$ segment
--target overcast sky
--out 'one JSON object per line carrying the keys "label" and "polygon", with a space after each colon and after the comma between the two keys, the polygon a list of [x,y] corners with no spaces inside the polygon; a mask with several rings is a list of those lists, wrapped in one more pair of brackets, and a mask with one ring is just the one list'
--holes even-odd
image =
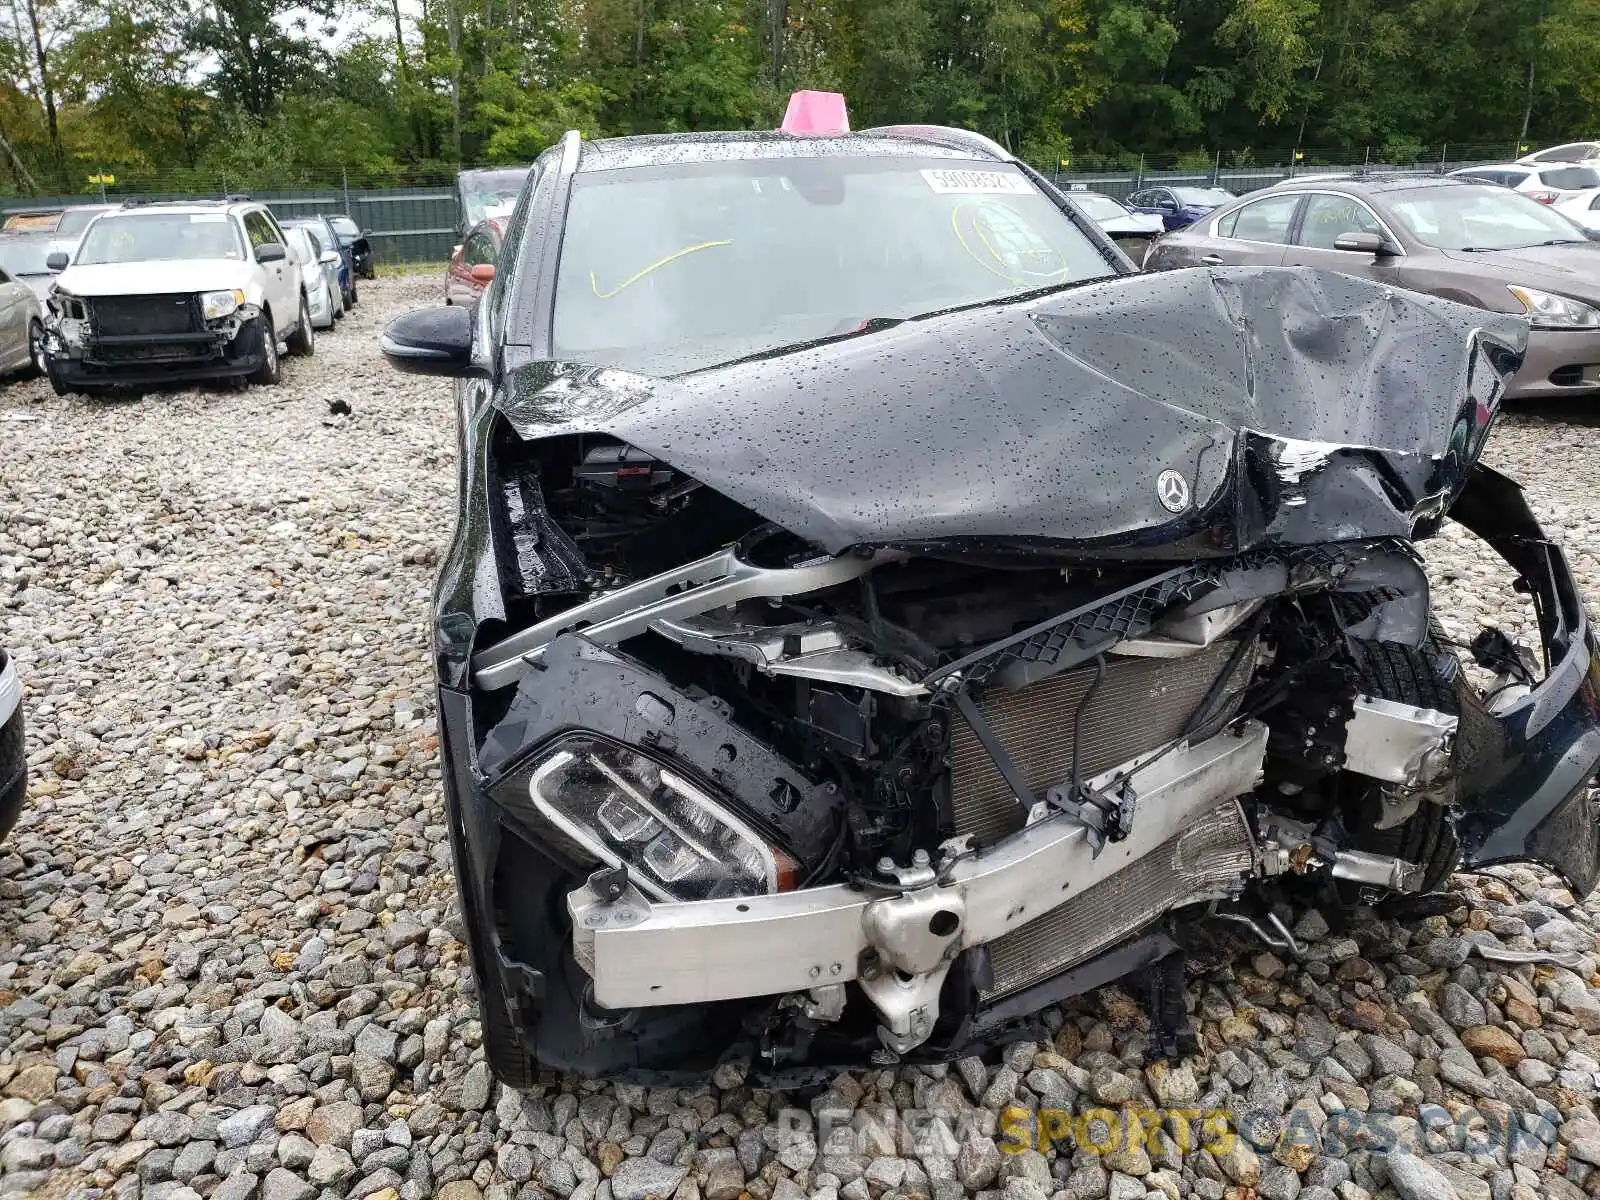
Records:
{"label": "overcast sky", "polygon": [[[370,33],[382,36],[392,36],[392,17],[387,3],[376,14],[370,7],[345,0],[332,27],[332,35],[328,36],[328,24],[304,9],[291,10],[280,17],[280,21],[286,29],[303,18],[309,32],[331,50],[336,49],[364,34]],[[415,22],[422,14],[422,0],[399,0],[402,18],[408,39],[415,34]]]}

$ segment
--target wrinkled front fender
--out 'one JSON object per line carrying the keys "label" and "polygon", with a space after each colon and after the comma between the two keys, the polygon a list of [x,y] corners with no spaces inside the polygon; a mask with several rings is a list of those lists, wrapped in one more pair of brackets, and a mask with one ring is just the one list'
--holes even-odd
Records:
{"label": "wrinkled front fender", "polygon": [[1480,463],[1449,514],[1484,540],[1518,573],[1517,588],[1532,597],[1538,613],[1547,676],[1526,696],[1488,721],[1463,723],[1459,756],[1462,765],[1457,829],[1464,867],[1475,868],[1508,861],[1531,860],[1560,873],[1577,896],[1587,895],[1600,883],[1600,814],[1591,798],[1591,786],[1600,763],[1600,649],[1564,552],[1540,526],[1517,483]]}

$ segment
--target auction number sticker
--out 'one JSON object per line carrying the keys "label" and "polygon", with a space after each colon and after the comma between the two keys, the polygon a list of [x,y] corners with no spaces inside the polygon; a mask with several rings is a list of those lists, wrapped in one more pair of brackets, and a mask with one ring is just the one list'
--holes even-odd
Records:
{"label": "auction number sticker", "polygon": [[922,169],[921,174],[933,192],[943,194],[1031,194],[1033,189],[1019,173],[962,169]]}

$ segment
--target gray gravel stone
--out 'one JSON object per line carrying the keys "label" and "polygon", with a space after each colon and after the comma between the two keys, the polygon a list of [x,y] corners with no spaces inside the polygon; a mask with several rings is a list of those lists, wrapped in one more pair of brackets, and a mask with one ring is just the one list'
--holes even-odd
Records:
{"label": "gray gravel stone", "polygon": [[1457,1200],[1455,1191],[1446,1177],[1437,1169],[1421,1157],[1411,1154],[1392,1153],[1386,1156],[1389,1180],[1403,1200]]}
{"label": "gray gravel stone", "polygon": [[247,1107],[217,1122],[217,1136],[223,1145],[230,1148],[236,1148],[250,1144],[274,1125],[276,1110],[270,1105],[263,1104]]}
{"label": "gray gravel stone", "polygon": [[670,1197],[686,1173],[684,1166],[664,1164],[649,1158],[629,1158],[622,1162],[610,1178],[613,1197],[617,1200],[644,1200],[647,1196]]}
{"label": "gray gravel stone", "polygon": [[284,1168],[278,1167],[270,1170],[261,1186],[261,1200],[309,1200],[317,1194],[316,1189],[299,1176]]}

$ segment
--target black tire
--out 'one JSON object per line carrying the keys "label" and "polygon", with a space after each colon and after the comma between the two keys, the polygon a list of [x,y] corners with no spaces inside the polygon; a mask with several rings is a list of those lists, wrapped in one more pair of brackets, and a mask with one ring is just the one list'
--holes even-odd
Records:
{"label": "black tire", "polygon": [[74,389],[66,383],[65,378],[53,359],[46,358],[46,373],[55,394],[59,396],[66,396],[73,393]]}
{"label": "black tire", "polygon": [[300,300],[299,321],[297,328],[287,339],[287,346],[290,354],[300,357],[309,357],[315,354],[315,331],[311,323],[307,299],[303,293]]}
{"label": "black tire", "polygon": [[262,361],[256,370],[250,374],[249,379],[252,384],[263,386],[271,386],[279,383],[280,373],[275,329],[269,312],[263,310],[256,319],[257,333],[261,340],[262,348]]}
{"label": "black tire", "polygon": [[352,308],[358,303],[357,286],[357,278],[354,272],[352,272],[348,300],[348,306]]}
{"label": "black tire", "polygon": [[30,354],[30,366],[24,370],[24,378],[36,378],[47,370],[47,357],[45,353],[45,336],[42,323],[36,319],[29,322],[28,331],[28,342]]}
{"label": "black tire", "polygon": [[346,314],[346,308],[342,291],[337,286],[336,283],[327,284],[330,308],[335,322],[343,319]]}
{"label": "black tire", "polygon": [[[1356,642],[1353,652],[1362,691],[1380,698],[1457,715],[1459,723],[1454,752],[1454,767],[1459,775],[1482,731],[1494,723],[1436,629],[1422,648],[1387,642]],[[1384,810],[1379,786],[1363,783],[1347,804],[1347,823],[1357,848],[1422,864],[1424,893],[1442,889],[1460,860],[1460,851],[1449,809],[1424,800],[1410,818],[1389,830],[1373,828]]]}

